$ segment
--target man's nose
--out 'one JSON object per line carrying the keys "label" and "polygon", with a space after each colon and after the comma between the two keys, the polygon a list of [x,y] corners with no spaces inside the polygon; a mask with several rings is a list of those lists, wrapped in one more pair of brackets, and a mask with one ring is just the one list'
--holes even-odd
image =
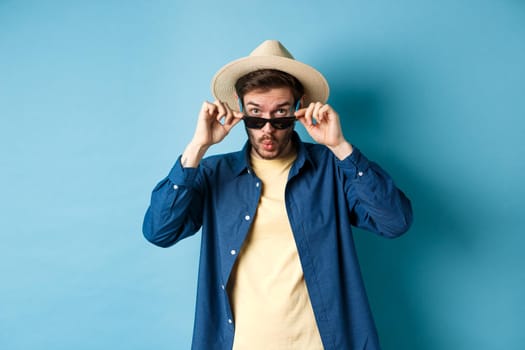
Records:
{"label": "man's nose", "polygon": [[274,132],[276,130],[269,121],[267,122],[266,122],[262,129],[263,132],[270,133]]}

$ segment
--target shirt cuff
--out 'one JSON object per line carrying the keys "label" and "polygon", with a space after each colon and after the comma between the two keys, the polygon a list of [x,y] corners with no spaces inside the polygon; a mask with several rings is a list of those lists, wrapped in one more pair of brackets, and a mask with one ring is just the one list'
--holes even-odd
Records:
{"label": "shirt cuff", "polygon": [[185,168],[182,166],[181,159],[182,156],[179,156],[176,162],[168,175],[168,179],[173,183],[179,185],[189,185],[193,183],[196,176],[198,172],[198,168]]}
{"label": "shirt cuff", "polygon": [[338,167],[342,169],[348,177],[353,179],[362,177],[370,167],[370,162],[361,152],[357,147],[353,146],[353,152],[349,156],[342,160],[336,160]]}

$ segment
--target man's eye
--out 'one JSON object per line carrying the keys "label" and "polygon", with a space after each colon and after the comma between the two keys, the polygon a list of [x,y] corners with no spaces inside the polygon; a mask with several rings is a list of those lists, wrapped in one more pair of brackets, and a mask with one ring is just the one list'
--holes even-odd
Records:
{"label": "man's eye", "polygon": [[283,115],[287,113],[287,110],[282,108],[280,109],[278,109],[277,112],[278,114]]}
{"label": "man's eye", "polygon": [[253,109],[251,109],[250,112],[252,115],[255,114],[259,114],[260,110],[259,112],[259,109],[255,108]]}

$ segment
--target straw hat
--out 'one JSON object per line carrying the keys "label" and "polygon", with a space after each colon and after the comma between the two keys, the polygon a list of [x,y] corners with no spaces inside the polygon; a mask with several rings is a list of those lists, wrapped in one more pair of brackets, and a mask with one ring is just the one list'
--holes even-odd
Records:
{"label": "straw hat", "polygon": [[216,73],[211,82],[211,88],[213,96],[217,99],[228,103],[231,108],[237,108],[238,106],[234,85],[238,79],[248,73],[261,69],[275,69],[283,71],[292,75],[300,81],[305,89],[305,106],[312,102],[320,102],[325,103],[329,95],[329,87],[327,81],[321,73],[312,67],[296,60],[291,54],[279,41],[273,40],[266,40],[247,56],[236,60],[225,65]]}

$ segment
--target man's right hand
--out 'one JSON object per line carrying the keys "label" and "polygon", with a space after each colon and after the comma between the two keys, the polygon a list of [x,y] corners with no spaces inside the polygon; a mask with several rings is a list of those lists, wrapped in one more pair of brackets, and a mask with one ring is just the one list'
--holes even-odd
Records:
{"label": "man's right hand", "polygon": [[182,156],[182,163],[183,167],[197,167],[200,161],[210,146],[217,143],[221,142],[235,125],[242,120],[243,114],[237,111],[233,111],[226,103],[217,100],[212,103],[205,101],[202,106],[199,115],[196,129],[193,138],[186,148]]}

